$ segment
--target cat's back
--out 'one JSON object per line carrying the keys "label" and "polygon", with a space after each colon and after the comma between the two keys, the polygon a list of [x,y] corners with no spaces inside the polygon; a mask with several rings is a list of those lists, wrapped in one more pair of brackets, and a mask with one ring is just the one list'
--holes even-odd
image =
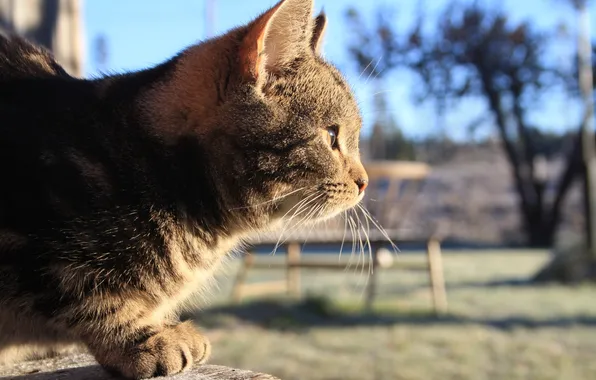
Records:
{"label": "cat's back", "polygon": [[73,160],[67,158],[74,155],[83,156],[89,152],[89,146],[97,146],[99,142],[94,129],[89,127],[100,120],[97,110],[97,95],[92,83],[69,76],[54,59],[50,52],[18,36],[0,34],[0,121],[0,180],[3,184],[0,188],[0,229],[19,224],[30,225],[34,222],[26,214],[49,215],[47,204],[48,195],[58,187],[76,194],[82,185],[74,183],[76,179]]}
{"label": "cat's back", "polygon": [[36,45],[17,35],[0,32],[0,117],[3,121],[0,126],[0,134],[5,141],[26,136],[29,141],[37,137],[45,139],[47,133],[57,134],[57,126],[67,126],[73,124],[71,119],[75,120],[88,113],[85,109],[96,97],[93,86],[89,83],[70,76],[56,61],[51,52],[41,46]]}
{"label": "cat's back", "polygon": [[15,34],[8,34],[0,32],[0,116],[4,122],[0,128],[4,140],[8,138],[5,134],[15,135],[28,129],[29,125],[37,124],[39,118],[45,119],[47,125],[48,115],[47,110],[60,108],[60,103],[64,104],[66,99],[64,95],[68,94],[68,83],[75,81],[55,60],[52,54],[43,47],[38,46]]}
{"label": "cat's back", "polygon": [[44,78],[57,76],[60,77],[70,77],[66,71],[57,63],[51,53],[42,47],[34,45],[22,37],[12,34],[0,33],[0,81],[22,78]]}

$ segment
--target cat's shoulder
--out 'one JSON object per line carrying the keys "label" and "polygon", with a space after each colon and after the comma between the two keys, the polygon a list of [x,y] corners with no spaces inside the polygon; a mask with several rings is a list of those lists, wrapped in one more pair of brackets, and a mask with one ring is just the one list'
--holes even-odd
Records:
{"label": "cat's shoulder", "polygon": [[28,78],[51,77],[55,76],[64,77],[71,77],[56,61],[51,53],[43,47],[35,45],[24,38],[14,34],[6,33],[0,31],[0,80]]}

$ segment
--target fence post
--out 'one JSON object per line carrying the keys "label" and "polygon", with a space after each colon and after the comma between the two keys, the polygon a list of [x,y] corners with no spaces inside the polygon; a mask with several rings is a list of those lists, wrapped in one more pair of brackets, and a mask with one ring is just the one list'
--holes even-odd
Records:
{"label": "fence post", "polygon": [[438,239],[434,238],[430,238],[427,243],[428,266],[434,310],[437,315],[444,314],[447,310],[447,300],[444,277],[440,243]]}
{"label": "fence post", "polygon": [[300,243],[292,242],[287,245],[287,286],[288,294],[297,298],[299,298],[301,293],[300,290],[300,267],[296,265],[300,264],[300,258],[301,254]]}
{"label": "fence post", "polygon": [[232,293],[232,301],[235,303],[240,303],[242,296],[242,292],[249,270],[252,266],[254,262],[254,255],[250,251],[246,251],[244,257],[242,266],[237,275],[233,286]]}
{"label": "fence post", "polygon": [[368,312],[372,311],[373,304],[376,293],[377,286],[376,279],[379,265],[378,264],[378,249],[374,244],[372,247],[372,262],[371,273],[369,273],[369,277],[366,290],[365,310]]}

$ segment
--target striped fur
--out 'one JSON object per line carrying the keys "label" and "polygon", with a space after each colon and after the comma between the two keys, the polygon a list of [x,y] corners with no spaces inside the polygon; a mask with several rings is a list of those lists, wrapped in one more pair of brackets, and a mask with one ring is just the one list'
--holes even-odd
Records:
{"label": "striped fur", "polygon": [[[359,113],[349,87],[336,69],[317,54],[325,21],[323,14],[313,23],[312,0],[284,0],[251,22],[222,36],[191,47],[158,66],[141,71],[89,80],[71,78],[60,68],[49,53],[15,37],[0,36],[0,244],[0,361],[13,362],[17,357],[49,354],[70,348],[70,344],[83,344],[105,368],[134,379],[175,373],[207,360],[211,349],[208,341],[191,323],[179,321],[180,312],[191,296],[207,286],[222,259],[250,234],[283,222],[299,210],[314,219],[325,219],[355,205],[361,198],[366,175],[358,157]],[[331,130],[337,132],[338,143],[332,145]]]}

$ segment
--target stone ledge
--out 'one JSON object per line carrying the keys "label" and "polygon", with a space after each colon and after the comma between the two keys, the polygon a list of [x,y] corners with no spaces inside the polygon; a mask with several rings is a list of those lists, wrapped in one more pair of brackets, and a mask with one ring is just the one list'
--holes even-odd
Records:
{"label": "stone ledge", "polygon": [[[91,355],[85,354],[76,354],[63,357],[34,361],[23,362],[9,367],[0,367],[0,380],[104,380],[117,379],[106,372],[98,365]],[[203,365],[173,376],[155,378],[158,379],[187,380],[281,380],[270,375],[215,365]]]}

